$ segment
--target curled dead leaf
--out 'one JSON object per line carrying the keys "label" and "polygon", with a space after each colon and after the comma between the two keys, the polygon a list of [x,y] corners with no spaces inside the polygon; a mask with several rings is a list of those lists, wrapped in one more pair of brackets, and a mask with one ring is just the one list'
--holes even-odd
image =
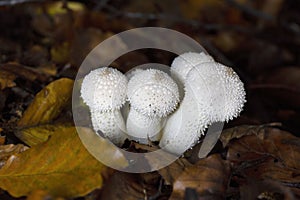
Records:
{"label": "curled dead leaf", "polygon": [[220,199],[224,199],[226,190],[229,182],[230,171],[229,162],[224,161],[219,155],[215,154],[203,159],[199,160],[195,165],[185,168],[183,172],[176,180],[173,187],[173,192],[170,199],[191,199],[191,195],[195,197],[195,199],[205,198]]}
{"label": "curled dead leaf", "polygon": [[72,95],[72,90],[74,81],[70,79],[66,78],[61,78],[61,79],[54,81],[49,84],[38,93],[35,97],[33,101],[24,113],[18,124],[19,127],[25,127],[48,123],[57,117],[61,113],[62,109],[68,105]]}

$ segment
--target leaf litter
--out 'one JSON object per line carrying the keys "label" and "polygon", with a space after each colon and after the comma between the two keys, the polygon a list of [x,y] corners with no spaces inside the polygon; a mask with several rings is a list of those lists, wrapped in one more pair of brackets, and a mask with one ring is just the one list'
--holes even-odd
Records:
{"label": "leaf litter", "polygon": [[[290,1],[272,1],[226,0],[224,2],[200,0],[179,1],[178,6],[165,11],[169,7],[169,1],[156,1],[144,3],[129,1],[119,4],[116,0],[100,3],[91,0],[85,3],[71,2],[54,2],[34,3],[30,0],[25,0],[27,4],[12,5],[3,1],[8,7],[0,7],[0,108],[0,188],[8,192],[0,191],[0,199],[4,199],[8,196],[21,197],[31,200],[41,200],[47,198],[58,200],[80,197],[87,199],[269,199],[300,199],[300,171],[299,78],[299,45],[297,23],[292,16],[299,16],[299,7]],[[241,117],[227,125],[213,151],[204,159],[192,158],[196,148],[170,165],[153,173],[141,174],[133,174],[117,172],[103,165],[87,152],[79,139],[72,121],[66,116],[71,112],[70,105],[73,81],[79,66],[86,54],[99,42],[110,36],[125,30],[141,26],[162,26],[178,30],[198,40],[216,60],[234,67],[245,82],[248,96],[246,108]],[[143,64],[149,61],[169,64],[174,56],[163,52],[156,52],[150,49],[142,51],[134,51],[117,59],[113,64],[124,73],[134,65]],[[154,143],[152,147],[132,144],[131,152],[152,151],[157,148]],[[155,167],[155,160],[145,157],[146,166]],[[120,155],[118,163],[122,166],[126,166],[126,159]],[[111,155],[117,152],[110,152],[100,148],[101,152]],[[20,22],[17,28],[12,21]],[[107,56],[115,49],[108,49]],[[91,129],[85,129],[86,133],[92,133]],[[102,143],[101,147],[106,148],[106,143]],[[160,157],[167,161],[169,157]],[[146,6],[140,9],[141,4]]]}

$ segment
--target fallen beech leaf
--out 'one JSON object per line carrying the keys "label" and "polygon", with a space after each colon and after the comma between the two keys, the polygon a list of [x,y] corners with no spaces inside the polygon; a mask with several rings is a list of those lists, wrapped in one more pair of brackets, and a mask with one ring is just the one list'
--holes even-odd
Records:
{"label": "fallen beech leaf", "polygon": [[120,172],[117,172],[111,176],[102,189],[102,193],[98,199],[102,199],[117,200],[121,199],[124,200],[149,199],[158,199],[159,193],[159,185],[160,176],[156,172],[152,173],[144,174],[136,174]]}
{"label": "fallen beech leaf", "polygon": [[254,199],[279,200],[294,200],[293,194],[287,188],[283,186],[279,183],[275,181],[260,181],[254,180],[250,179],[252,180],[248,180],[247,184],[240,187],[240,199]]}
{"label": "fallen beech leaf", "polygon": [[233,141],[227,146],[229,147],[227,155],[227,159],[233,162],[241,162],[245,160],[252,160],[258,158],[262,156],[270,156],[281,161],[288,167],[296,169],[300,169],[300,139],[285,131],[280,130],[275,128],[266,127],[264,128],[260,128],[257,133],[247,136],[242,137],[238,140]]}
{"label": "fallen beech leaf", "polygon": [[180,158],[174,162],[166,167],[162,168],[163,169],[158,170],[159,174],[163,177],[166,183],[172,185],[174,182],[184,170],[186,167],[190,167],[192,164],[188,162],[185,158]]}
{"label": "fallen beech leaf", "polygon": [[15,75],[9,72],[3,70],[3,72],[1,69],[0,74],[0,90],[2,90],[6,88],[13,87],[16,85],[14,81],[16,77]]}
{"label": "fallen beech leaf", "polygon": [[194,191],[195,199],[206,198],[210,197],[212,199],[220,199],[220,198],[224,199],[227,187],[230,174],[230,168],[227,162],[222,160],[220,156],[215,154],[203,159],[198,161],[195,165],[185,168],[184,172],[180,175],[174,183],[173,192],[170,199],[189,199],[188,192],[186,192],[190,190]]}
{"label": "fallen beech leaf", "polygon": [[[245,179],[270,180],[280,183],[293,191],[300,196],[300,191],[299,187],[300,183],[300,139],[287,132],[275,128],[259,126],[256,133],[252,131],[252,134],[242,137],[237,140],[232,140],[228,145],[227,160],[231,161],[234,165],[235,173],[238,177],[243,177]],[[244,179],[238,181],[239,185],[243,185]]]}
{"label": "fallen beech leaf", "polygon": [[44,74],[41,73],[37,70],[33,68],[31,68],[27,66],[22,65],[18,63],[13,62],[9,62],[1,65],[0,68],[1,71],[4,70],[17,76],[18,77],[20,77],[26,80],[28,80],[32,82],[37,80],[43,82],[47,81],[48,78],[49,77]]}
{"label": "fallen beech leaf", "polygon": [[224,130],[219,138],[223,145],[223,147],[226,147],[230,141],[234,139],[238,139],[244,136],[249,135],[257,134],[260,130],[266,127],[278,126],[282,126],[281,125],[280,123],[269,123],[271,124],[266,124],[258,126],[245,125],[239,126]]}
{"label": "fallen beech leaf", "polygon": [[[99,160],[109,166],[113,166],[118,169],[122,169],[128,167],[128,161],[127,159],[121,151],[113,144],[106,139],[98,136],[93,130],[88,128],[82,127],[77,127],[79,137],[80,137],[82,143],[86,146],[88,146],[88,149],[90,153],[91,154]],[[101,155],[101,158],[99,158],[99,155]]]}
{"label": "fallen beech leaf", "polygon": [[54,81],[49,84],[38,93],[35,97],[33,101],[24,113],[18,124],[19,127],[23,127],[32,126],[40,124],[44,124],[54,119],[60,114],[62,110],[69,102],[72,96],[73,80],[66,78],[61,78],[61,79]]}
{"label": "fallen beech leaf", "polygon": [[18,138],[28,145],[30,146],[34,146],[38,144],[42,143],[48,140],[51,135],[55,132],[58,132],[66,128],[66,126],[62,125],[41,125],[39,126],[26,128],[18,130],[15,134]]}
{"label": "fallen beech leaf", "polygon": [[62,130],[55,132],[47,142],[37,145],[22,153],[16,154],[12,160],[9,159],[5,165],[0,170],[0,187],[8,192],[15,197],[25,196],[35,190],[43,190],[47,192],[52,196],[70,197],[75,197],[85,195],[93,190],[102,186],[102,178],[101,173],[105,173],[107,168],[92,156],[87,151],[82,144],[79,138],[75,127],[69,127]]}
{"label": "fallen beech leaf", "polygon": [[27,150],[29,148],[21,144],[13,145],[14,144],[10,144],[8,145],[0,145],[0,168],[5,165],[6,161],[13,155],[20,153]]}

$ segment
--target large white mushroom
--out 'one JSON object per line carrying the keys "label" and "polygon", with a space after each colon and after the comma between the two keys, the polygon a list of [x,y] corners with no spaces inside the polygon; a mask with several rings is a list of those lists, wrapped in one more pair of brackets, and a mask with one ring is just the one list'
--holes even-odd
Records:
{"label": "large white mushroom", "polygon": [[178,89],[177,85],[168,74],[162,71],[154,69],[147,69],[133,75],[128,84],[128,90],[127,94],[129,102],[131,107],[127,119],[127,123],[126,123],[128,135],[129,135],[135,140],[141,143],[148,144],[149,140],[159,140],[160,136],[160,131],[162,127],[163,119],[169,114],[174,111],[179,101],[179,96]]}
{"label": "large white mushroom", "polygon": [[101,131],[102,134],[115,144],[120,145],[123,143],[127,136],[124,132],[126,130],[125,123],[121,114],[120,109],[126,102],[126,94],[128,82],[126,76],[117,70],[113,68],[106,67],[102,67],[94,70],[84,77],[81,88],[81,96],[85,104],[89,106],[91,113],[91,118],[93,127],[96,132]]}
{"label": "large white mushroom", "polygon": [[185,86],[185,96],[178,110],[175,111],[169,118],[163,130],[163,134],[160,143],[160,147],[174,154],[179,155],[183,154],[188,149],[194,146],[204,132],[208,125],[214,122],[227,121],[239,115],[245,102],[245,92],[243,84],[236,73],[230,68],[216,62],[207,62],[195,66],[191,69],[184,80]]}

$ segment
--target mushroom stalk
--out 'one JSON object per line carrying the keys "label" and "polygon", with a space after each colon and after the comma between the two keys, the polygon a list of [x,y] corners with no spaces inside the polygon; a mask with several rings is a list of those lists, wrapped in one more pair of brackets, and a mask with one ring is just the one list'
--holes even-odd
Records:
{"label": "mushroom stalk", "polygon": [[126,139],[127,138],[125,132],[126,129],[124,120],[120,111],[121,110],[116,110],[108,112],[101,112],[94,110],[92,111],[91,112],[91,117],[93,128],[97,133],[98,134],[102,136],[107,137],[110,141],[119,146],[123,145],[122,144]]}
{"label": "mushroom stalk", "polygon": [[149,117],[140,113],[133,109],[129,112],[127,120],[127,132],[130,133],[130,139],[137,141],[140,143],[144,144],[148,144],[150,140],[151,141],[155,141],[159,140],[161,136],[160,131],[161,133],[161,128],[164,120],[158,117],[152,116],[154,117]]}

